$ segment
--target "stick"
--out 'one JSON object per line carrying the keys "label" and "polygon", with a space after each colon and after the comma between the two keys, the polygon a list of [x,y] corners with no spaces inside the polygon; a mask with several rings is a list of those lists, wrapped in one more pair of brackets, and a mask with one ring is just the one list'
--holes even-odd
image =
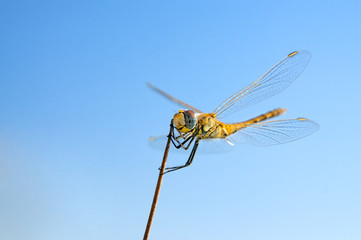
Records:
{"label": "stick", "polygon": [[147,240],[149,235],[150,230],[157,203],[158,198],[160,190],[163,177],[163,175],[165,168],[168,154],[169,150],[171,134],[173,130],[173,121],[172,119],[170,126],[170,132],[169,132],[167,144],[165,150],[161,167],[161,170],[160,168],[158,179],[155,191],[151,208],[144,236],[143,240]]}

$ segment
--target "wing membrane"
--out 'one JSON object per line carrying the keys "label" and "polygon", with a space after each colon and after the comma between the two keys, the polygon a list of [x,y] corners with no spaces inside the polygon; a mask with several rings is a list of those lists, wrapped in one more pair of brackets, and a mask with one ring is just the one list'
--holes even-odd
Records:
{"label": "wing membrane", "polygon": [[163,91],[157,88],[149,83],[147,83],[148,88],[149,87],[163,96],[167,98],[167,99],[172,101],[175,102],[183,107],[186,107],[187,109],[191,109],[196,112],[201,113],[201,111],[190,105],[180,100],[175,98]]}
{"label": "wing membrane", "polygon": [[253,124],[245,128],[240,130],[234,134],[230,136],[230,139],[244,143],[249,143],[255,145],[264,146],[280,144],[290,142],[309,135],[314,132],[319,128],[318,124],[310,120],[303,118],[299,118],[295,119],[291,119],[270,121],[262,122]]}
{"label": "wing membrane", "polygon": [[303,71],[309,62],[311,55],[308,51],[297,51],[290,54],[273,67],[256,81],[240,91],[239,91],[220,104],[214,111],[218,118],[227,116],[236,110],[264,100],[286,89]]}

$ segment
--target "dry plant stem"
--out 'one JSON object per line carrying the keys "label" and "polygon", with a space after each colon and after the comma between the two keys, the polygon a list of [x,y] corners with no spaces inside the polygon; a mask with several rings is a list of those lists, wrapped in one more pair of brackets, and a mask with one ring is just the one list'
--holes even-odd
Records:
{"label": "dry plant stem", "polygon": [[160,169],[157,183],[155,191],[151,208],[144,236],[143,240],[147,240],[149,235],[150,230],[157,203],[158,198],[160,190],[163,177],[163,174],[165,169],[167,158],[170,145],[170,137],[173,130],[173,121],[172,119],[170,126],[170,131],[168,137],[168,139],[163,158],[162,164]]}

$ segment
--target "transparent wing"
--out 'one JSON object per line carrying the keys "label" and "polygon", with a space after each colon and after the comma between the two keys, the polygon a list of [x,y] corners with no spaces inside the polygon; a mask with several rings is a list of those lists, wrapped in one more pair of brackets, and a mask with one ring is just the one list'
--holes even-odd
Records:
{"label": "transparent wing", "polygon": [[319,125],[313,121],[303,118],[299,118],[295,119],[277,120],[257,123],[251,125],[231,135],[229,138],[237,142],[245,143],[249,143],[255,145],[264,146],[280,144],[290,142],[309,135],[319,129]]}
{"label": "transparent wing", "polygon": [[257,103],[274,95],[284,90],[300,75],[310,61],[311,55],[308,51],[297,51],[292,53],[291,53],[272,68],[256,81],[240,91],[239,91],[224,101],[216,108],[214,112],[218,118],[227,116],[237,110],[246,106]]}
{"label": "transparent wing", "polygon": [[155,136],[149,137],[148,142],[151,147],[156,149],[159,150],[165,150],[166,145],[167,143],[167,139],[168,139],[167,135],[158,135],[160,136]]}
{"label": "transparent wing", "polygon": [[201,111],[190,105],[180,100],[175,98],[163,91],[157,88],[149,83],[147,83],[148,88],[149,87],[163,96],[167,98],[167,99],[172,101],[187,109],[191,109],[196,112],[201,113]]}
{"label": "transparent wing", "polygon": [[[234,145],[230,140],[222,139],[207,139],[205,140],[201,140],[199,144],[199,146],[197,150],[197,154],[212,154],[232,151],[234,147]],[[153,148],[157,149],[158,150],[164,151],[166,145],[167,139],[167,135],[163,135],[159,136],[149,137],[149,145]],[[192,145],[187,151],[181,148],[177,149],[171,144],[170,150],[171,152],[180,153],[188,153],[188,155],[191,151],[192,147]]]}

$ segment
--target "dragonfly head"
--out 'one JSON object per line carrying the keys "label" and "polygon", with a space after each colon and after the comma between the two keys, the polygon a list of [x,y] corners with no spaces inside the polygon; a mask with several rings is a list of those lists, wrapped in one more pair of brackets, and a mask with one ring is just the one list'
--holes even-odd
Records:
{"label": "dragonfly head", "polygon": [[197,118],[195,112],[191,110],[187,110],[183,111],[184,110],[179,110],[179,112],[174,115],[173,120],[174,126],[181,132],[185,133],[191,131],[195,126],[197,122]]}

